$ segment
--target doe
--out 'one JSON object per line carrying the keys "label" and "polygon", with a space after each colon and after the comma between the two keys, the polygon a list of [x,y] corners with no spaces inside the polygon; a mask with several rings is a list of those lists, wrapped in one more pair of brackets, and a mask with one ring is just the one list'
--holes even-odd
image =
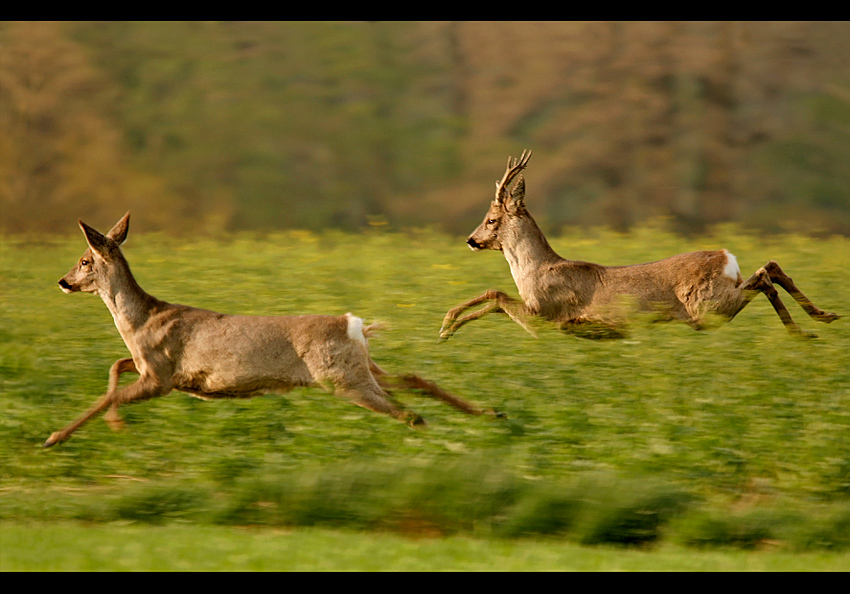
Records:
{"label": "doe", "polygon": [[[744,282],[735,257],[725,249],[680,254],[655,262],[624,266],[608,266],[564,259],[553,250],[525,206],[525,182],[520,172],[526,168],[532,152],[524,151],[519,159],[508,158],[505,174],[496,183],[495,197],[483,221],[468,238],[467,243],[472,250],[502,250],[522,300],[517,300],[500,291],[491,290],[448,311],[440,331],[440,339],[447,340],[464,324],[490,313],[504,313],[534,335],[528,321],[537,317],[556,323],[562,331],[586,338],[620,338],[624,336],[624,326],[635,304],[640,310],[655,312],[660,320],[683,320],[697,330],[703,327],[708,316],[714,314],[725,320],[733,319],[759,292],[766,296],[790,334],[812,337],[794,322],[779,296],[776,285],[786,290],[810,317],[826,324],[841,317],[818,309],[796,286],[775,261],[770,261]],[[486,305],[469,313],[463,313],[482,302]],[[516,183],[510,191],[509,186],[516,177]]]}
{"label": "doe", "polygon": [[[271,391],[284,392],[299,386],[322,386],[362,407],[389,415],[414,426],[424,422],[421,417],[396,403],[387,390],[391,387],[420,391],[470,414],[482,414],[482,410],[416,375],[390,375],[372,361],[366,339],[375,330],[353,315],[254,316],[228,315],[197,308],[167,303],[147,294],[135,280],[120,247],[128,234],[129,212],[105,235],[79,221],[89,247],[72,270],[58,282],[65,294],[81,291],[100,295],[113,317],[117,328],[132,356],[118,360],[110,367],[108,389],[85,414],[47,439],[44,448],[64,441],[85,422],[108,407],[105,419],[113,429],[121,428],[118,406],[165,395],[174,389],[205,399],[254,397]],[[137,381],[123,388],[118,387],[120,375],[127,372],[140,374]]]}

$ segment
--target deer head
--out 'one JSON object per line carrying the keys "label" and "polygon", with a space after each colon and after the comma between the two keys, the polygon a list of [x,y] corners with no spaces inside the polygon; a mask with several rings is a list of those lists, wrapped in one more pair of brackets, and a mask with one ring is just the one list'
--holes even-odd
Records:
{"label": "deer head", "polygon": [[82,221],[78,221],[89,247],[74,267],[58,282],[63,292],[70,293],[81,291],[92,293],[97,292],[103,281],[107,276],[108,265],[117,258],[123,258],[119,246],[126,238],[128,230],[129,216],[129,211],[113,227],[105,236]]}
{"label": "deer head", "polygon": [[[496,184],[495,197],[482,222],[473,232],[466,242],[472,250],[480,250],[485,249],[502,250],[502,238],[510,225],[511,221],[527,214],[524,203],[525,185],[523,177],[519,174],[526,167],[532,152],[525,149],[519,159],[513,159],[509,157],[504,175]],[[509,190],[510,183],[519,175],[517,181],[513,188]]]}

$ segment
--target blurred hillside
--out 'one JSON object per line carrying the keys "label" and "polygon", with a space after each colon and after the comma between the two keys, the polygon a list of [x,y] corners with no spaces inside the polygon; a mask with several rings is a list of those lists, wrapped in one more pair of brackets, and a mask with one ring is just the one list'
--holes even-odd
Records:
{"label": "blurred hillside", "polygon": [[197,232],[252,229],[430,225],[454,233],[467,233],[480,221],[507,158],[528,147],[536,151],[527,173],[529,209],[549,232],[567,225],[607,225],[622,230],[662,215],[678,230],[688,233],[725,220],[764,230],[794,229],[803,233],[850,233],[850,23],[665,22],[661,23],[269,22],[75,23],[5,22],[0,31],[0,231],[73,231],[77,217],[104,227],[132,209],[136,228]]}

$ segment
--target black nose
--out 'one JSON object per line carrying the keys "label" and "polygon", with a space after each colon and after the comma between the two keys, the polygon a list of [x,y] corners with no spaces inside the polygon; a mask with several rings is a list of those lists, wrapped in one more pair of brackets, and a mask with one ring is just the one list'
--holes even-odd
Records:
{"label": "black nose", "polygon": [[71,286],[66,282],[64,278],[58,281],[59,286],[65,289],[71,289]]}
{"label": "black nose", "polygon": [[467,240],[467,244],[471,247],[480,249],[481,246],[471,237]]}

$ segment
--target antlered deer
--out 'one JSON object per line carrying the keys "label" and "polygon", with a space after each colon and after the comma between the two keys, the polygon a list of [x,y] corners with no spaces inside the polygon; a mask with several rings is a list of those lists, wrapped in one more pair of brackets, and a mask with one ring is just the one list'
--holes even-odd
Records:
{"label": "antlered deer", "polygon": [[[129,212],[105,235],[79,221],[89,246],[75,267],[58,282],[64,293],[82,292],[97,293],[107,306],[132,357],[117,360],[110,368],[108,390],[82,417],[46,439],[45,448],[61,442],[90,418],[109,407],[104,419],[114,428],[120,427],[119,405],[149,399],[177,390],[205,399],[248,398],[272,391],[283,392],[299,386],[322,385],[358,405],[415,425],[423,423],[421,416],[403,409],[386,390],[391,387],[418,390],[472,415],[483,411],[416,375],[390,376],[371,360],[366,340],[374,328],[353,315],[255,316],[227,315],[197,308],[167,303],[147,294],[136,282],[120,248],[128,233]],[[127,372],[139,373],[139,380],[123,388],[118,388],[120,374]]]}
{"label": "antlered deer", "polygon": [[[684,321],[696,329],[702,328],[708,314],[717,314],[722,319],[733,319],[758,293],[764,293],[790,333],[807,336],[792,319],[777,292],[776,285],[783,287],[814,320],[829,323],[841,316],[820,310],[801,292],[775,261],[769,262],[744,282],[735,257],[725,249],[681,254],[655,262],[626,266],[608,266],[564,259],[553,250],[524,205],[525,183],[520,173],[527,165],[532,153],[526,150],[518,160],[509,158],[504,176],[496,184],[495,198],[484,219],[466,241],[472,250],[492,249],[504,252],[522,301],[496,290],[491,290],[448,311],[440,331],[441,339],[449,339],[462,325],[490,313],[504,313],[534,335],[528,323],[535,316],[556,323],[566,332],[589,338],[621,338],[631,305],[637,305],[640,310],[655,312],[663,319]],[[485,302],[482,308],[463,315],[466,310]],[[515,186],[509,191],[510,184],[519,175]]]}

